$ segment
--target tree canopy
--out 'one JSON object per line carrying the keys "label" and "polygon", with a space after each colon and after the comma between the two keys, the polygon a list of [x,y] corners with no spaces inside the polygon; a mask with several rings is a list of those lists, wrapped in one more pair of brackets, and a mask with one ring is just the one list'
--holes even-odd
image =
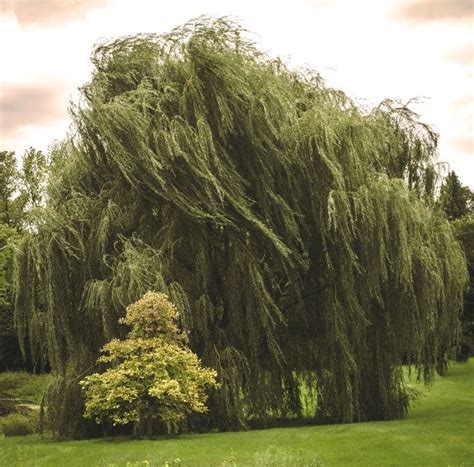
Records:
{"label": "tree canopy", "polygon": [[14,327],[13,315],[11,279],[13,267],[14,246],[17,239],[17,234],[16,230],[4,223],[0,222],[0,370],[11,369],[16,369],[22,366],[22,360],[17,336]]}
{"label": "tree canopy", "polygon": [[0,151],[0,214],[1,216],[0,221],[4,224],[10,224],[13,218],[11,204],[17,187],[18,179],[18,173],[15,153],[11,151]]}
{"label": "tree canopy", "polygon": [[469,276],[469,286],[464,298],[464,304],[461,316],[462,335],[460,341],[460,348],[457,357],[460,360],[465,360],[474,355],[474,212],[470,215],[456,220],[452,223],[456,237],[463,246],[467,261]]}
{"label": "tree canopy", "polygon": [[13,304],[13,254],[16,244],[23,230],[34,228],[36,212],[44,200],[44,195],[48,169],[47,157],[41,152],[31,148],[24,153],[20,170],[17,166],[17,161],[14,151],[0,151],[0,369],[17,369],[31,363],[28,358],[24,361],[21,354],[17,334],[14,327]]}
{"label": "tree canopy", "polygon": [[34,211],[44,203],[49,167],[49,162],[47,156],[34,148],[29,148],[23,155],[21,159],[21,167],[17,168],[17,160],[14,151],[0,151],[0,222],[14,228],[19,232],[35,225]]}
{"label": "tree canopy", "polygon": [[447,218],[452,221],[463,217],[474,212],[474,193],[466,186],[462,185],[457,174],[451,170],[444,180],[441,189],[439,203],[445,213]]}
{"label": "tree canopy", "polygon": [[405,106],[388,100],[370,112],[360,108],[342,92],[328,88],[316,72],[292,70],[259,52],[241,29],[227,19],[199,19],[163,35],[139,35],[97,45],[92,57],[94,70],[91,82],[83,86],[81,100],[72,110],[76,133],[56,150],[48,191],[48,204],[37,230],[22,239],[16,270],[16,311],[21,337],[35,329],[46,344],[48,357],[57,376],[46,400],[56,431],[63,437],[80,437],[89,429],[82,419],[83,402],[78,382],[92,367],[103,344],[125,332],[117,323],[125,308],[149,290],[165,292],[180,311],[180,326],[189,333],[190,345],[206,366],[217,369],[221,387],[209,401],[210,412],[197,420],[200,426],[237,429],[258,418],[301,416],[300,389],[303,383],[317,395],[316,420],[347,422],[401,417],[408,411],[409,394],[403,386],[401,362],[411,361],[426,380],[431,380],[436,367],[442,368],[458,336],[460,309],[467,277],[464,255],[443,215],[429,207],[435,181],[436,135]]}

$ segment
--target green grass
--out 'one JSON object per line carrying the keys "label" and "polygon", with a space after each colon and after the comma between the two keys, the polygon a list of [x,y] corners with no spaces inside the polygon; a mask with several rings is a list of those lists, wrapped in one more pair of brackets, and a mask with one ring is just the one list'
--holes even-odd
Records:
{"label": "green grass", "polygon": [[132,441],[128,439],[119,439],[67,442],[42,441],[37,435],[0,439],[0,461],[1,465],[84,466],[126,466],[165,465],[208,466],[259,465],[303,466],[326,465],[383,465],[474,466],[474,358],[467,363],[453,365],[447,377],[439,377],[432,388],[423,389],[423,397],[407,419],[398,421],[276,429],[233,433],[222,433],[184,436],[174,439],[164,439],[153,441]]}
{"label": "green grass", "polygon": [[48,374],[36,375],[23,372],[5,372],[0,374],[0,397],[6,397],[19,400],[24,403],[40,404],[43,392],[51,380],[51,376]]}

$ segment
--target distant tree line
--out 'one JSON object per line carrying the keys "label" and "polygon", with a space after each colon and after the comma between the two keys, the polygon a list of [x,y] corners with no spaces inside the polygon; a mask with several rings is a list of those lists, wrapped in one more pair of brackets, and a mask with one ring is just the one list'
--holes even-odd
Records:
{"label": "distant tree line", "polygon": [[[14,252],[19,239],[24,233],[36,228],[36,221],[40,208],[44,204],[49,162],[47,156],[40,151],[31,148],[24,153],[19,169],[15,153],[11,151],[0,151],[0,371],[27,367],[31,369],[35,366],[33,361],[28,357],[24,359],[21,354],[17,333],[14,324],[13,267]],[[25,355],[31,356],[30,348]]]}
{"label": "distant tree line", "polygon": [[458,360],[465,360],[474,354],[474,192],[467,187],[462,185],[457,174],[451,170],[443,182],[438,203],[448,218],[452,223],[456,237],[463,246],[467,261],[470,280],[468,289],[465,295],[463,310],[461,316],[462,333],[458,353]]}

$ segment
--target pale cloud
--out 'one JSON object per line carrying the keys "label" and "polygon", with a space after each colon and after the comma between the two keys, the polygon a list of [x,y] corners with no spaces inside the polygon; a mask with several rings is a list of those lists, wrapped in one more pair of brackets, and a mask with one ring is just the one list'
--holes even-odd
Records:
{"label": "pale cloud", "polygon": [[394,17],[400,20],[405,20],[411,22],[449,21],[470,21],[474,16],[474,4],[472,0],[409,0],[396,7],[394,11]]}
{"label": "pale cloud", "polygon": [[472,67],[474,63],[474,43],[470,43],[463,46],[450,50],[443,55],[443,58],[447,61],[455,63],[459,65],[471,66]]}
{"label": "pale cloud", "polygon": [[454,148],[458,149],[461,152],[470,155],[474,153],[474,137],[472,134],[472,127],[467,133],[467,134],[458,138],[454,139],[452,143]]}
{"label": "pale cloud", "polygon": [[[457,112],[461,112],[469,110],[473,108],[474,108],[474,95],[470,95],[456,99],[453,102],[453,110]],[[471,117],[472,119],[472,114]]]}
{"label": "pale cloud", "polygon": [[35,26],[46,27],[69,22],[84,18],[88,11],[99,8],[104,8],[107,4],[108,0],[5,0],[0,5],[0,14],[4,16],[14,16],[22,27]]}
{"label": "pale cloud", "polygon": [[26,126],[46,126],[60,119],[65,117],[64,104],[64,94],[55,82],[46,84],[35,84],[3,85],[0,92],[0,134],[2,139],[10,139],[21,133],[22,129]]}

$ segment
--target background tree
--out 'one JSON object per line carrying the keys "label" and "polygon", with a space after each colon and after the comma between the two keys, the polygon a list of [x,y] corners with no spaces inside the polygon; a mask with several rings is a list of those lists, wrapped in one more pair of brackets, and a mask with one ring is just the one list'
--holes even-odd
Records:
{"label": "background tree", "polygon": [[80,382],[86,395],[85,414],[86,418],[94,418],[99,423],[104,420],[111,420],[114,425],[135,422],[135,433],[139,436],[152,436],[156,431],[156,421],[174,426],[192,412],[202,413],[208,411],[205,403],[207,399],[206,389],[215,387],[216,371],[201,367],[198,357],[186,347],[186,335],[179,331],[176,325],[178,314],[166,295],[148,292],[142,299],[128,307],[123,323],[132,327],[125,340],[114,339],[103,347],[98,362],[111,365],[105,372],[90,375]]}
{"label": "background tree", "polygon": [[[41,151],[31,148],[23,155],[21,168],[18,169],[15,153],[11,151],[0,151],[0,158],[0,370],[21,368],[25,365],[21,355],[18,339],[14,324],[13,305],[13,253],[15,246],[22,234],[26,230],[34,228],[39,208],[44,201],[48,167],[48,161]],[[30,352],[26,345],[24,349],[29,356]],[[32,364],[27,356],[28,365]],[[32,326],[31,333],[36,332]]]}
{"label": "background tree", "polygon": [[468,265],[469,277],[470,277],[469,286],[464,298],[464,304],[461,318],[462,334],[460,344],[460,348],[457,356],[459,360],[465,360],[474,354],[474,213],[463,218],[455,220],[452,224],[457,238],[463,245]]}
{"label": "background tree", "polygon": [[[316,421],[348,422],[402,417],[408,409],[409,396],[403,384],[402,360],[408,357],[427,381],[452,352],[459,332],[459,312],[467,279],[465,258],[445,217],[424,201],[435,173],[436,135],[404,106],[386,102],[367,114],[342,93],[328,88],[317,74],[290,71],[279,60],[269,60],[244,38],[243,30],[226,19],[210,20],[200,19],[162,36],[142,35],[99,45],[93,55],[94,72],[91,82],[83,87],[81,105],[72,109],[77,135],[56,148],[59,165],[53,170],[48,189],[47,208],[37,230],[22,238],[16,263],[16,314],[21,337],[45,323],[38,340],[45,342],[56,379],[45,399],[56,432],[62,437],[82,437],[90,427],[83,422],[83,395],[76,376],[88,373],[104,344],[123,332],[117,323],[125,308],[149,290],[165,292],[180,311],[180,326],[189,333],[190,346],[206,366],[217,369],[221,386],[209,399],[209,413],[198,420],[199,428],[238,429],[259,418],[302,416],[301,383],[317,393]],[[44,311],[39,312],[37,288],[43,293]]]}
{"label": "background tree", "polygon": [[21,354],[17,334],[14,326],[13,313],[13,302],[11,280],[12,276],[14,247],[17,239],[17,234],[16,230],[4,223],[0,223],[0,372],[9,369],[16,369],[21,368],[24,364]]}
{"label": "background tree", "polygon": [[474,193],[467,186],[463,186],[455,172],[451,171],[445,179],[441,187],[440,197],[438,202],[449,220],[454,221],[452,225],[454,229],[456,237],[463,245],[467,260],[470,279],[470,284],[465,296],[463,310],[461,316],[462,335],[457,358],[461,360],[465,360],[474,353],[474,248],[473,244],[474,240]]}
{"label": "background tree", "polygon": [[45,200],[47,183],[49,168],[49,159],[40,151],[30,148],[23,154],[21,169],[19,173],[19,194],[16,200],[23,214],[23,229],[35,224],[35,215],[37,215],[39,208],[43,205]]}
{"label": "background tree", "polygon": [[20,169],[18,169],[15,153],[11,151],[0,151],[0,221],[20,232],[35,224],[34,211],[45,203],[47,181],[50,164],[48,158],[40,151],[30,148],[22,156]]}
{"label": "background tree", "polygon": [[14,199],[18,189],[19,177],[15,153],[11,151],[0,151],[0,158],[0,370],[15,369],[22,365],[20,349],[17,336],[14,328],[13,315],[12,277],[13,263],[13,248],[18,235],[17,226],[20,221],[17,206]]}
{"label": "background tree", "polygon": [[457,174],[453,171],[451,171],[444,180],[441,189],[439,201],[441,207],[450,221],[455,220],[465,216],[471,212],[473,212],[474,207],[472,203],[473,197],[474,195],[468,187],[462,185]]}
{"label": "background tree", "polygon": [[11,151],[0,151],[0,222],[9,226],[15,222],[15,214],[13,210],[12,204],[15,192],[18,188],[18,184],[19,178],[15,153]]}

